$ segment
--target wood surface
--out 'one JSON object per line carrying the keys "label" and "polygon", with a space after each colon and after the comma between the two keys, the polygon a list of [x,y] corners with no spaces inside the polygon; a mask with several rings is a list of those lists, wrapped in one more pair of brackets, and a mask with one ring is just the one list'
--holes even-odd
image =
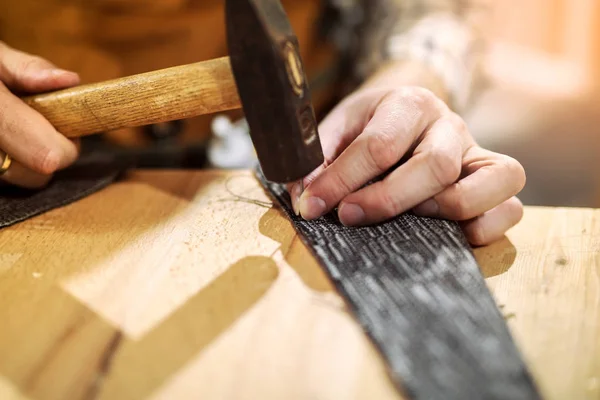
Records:
{"label": "wood surface", "polygon": [[[275,207],[249,172],[147,172],[132,172],[125,180],[76,203],[0,231],[0,398],[5,399],[390,399],[400,398],[388,379],[384,364],[286,218]],[[499,243],[475,250],[482,270],[533,373],[547,399],[599,399],[600,390],[600,210],[527,208],[522,222]]]}
{"label": "wood surface", "polygon": [[48,93],[30,96],[23,99],[26,103],[39,112],[60,132],[68,137],[76,137],[125,128],[143,126],[157,123],[183,119],[230,110],[241,107],[236,85],[232,72],[229,57],[222,57],[217,59],[159,70],[98,83],[79,86]]}

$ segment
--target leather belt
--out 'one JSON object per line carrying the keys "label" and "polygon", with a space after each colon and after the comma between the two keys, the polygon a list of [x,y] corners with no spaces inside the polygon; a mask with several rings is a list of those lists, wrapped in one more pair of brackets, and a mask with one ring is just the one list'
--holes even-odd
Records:
{"label": "leather belt", "polygon": [[384,357],[396,384],[409,398],[430,400],[503,399],[540,399],[534,382],[513,341],[504,319],[487,287],[473,254],[458,224],[444,220],[417,217],[408,213],[376,226],[355,228],[344,227],[333,213],[314,221],[305,221],[293,212],[289,196],[283,186],[267,182],[258,170],[257,176],[262,184],[280,204],[302,239],[326,271],[358,321]]}

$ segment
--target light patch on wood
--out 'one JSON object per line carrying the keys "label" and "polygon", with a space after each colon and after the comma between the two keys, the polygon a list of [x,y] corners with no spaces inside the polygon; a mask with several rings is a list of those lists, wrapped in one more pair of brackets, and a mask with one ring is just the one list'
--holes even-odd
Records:
{"label": "light patch on wood", "polygon": [[[318,398],[324,400],[374,398],[390,400],[403,398],[395,391],[386,375],[384,366],[373,347],[351,315],[334,305],[330,306],[315,301],[316,294],[284,260],[280,251],[273,256],[280,268],[280,276],[272,288],[254,308],[240,319],[234,328],[223,334],[154,393],[151,400],[165,400],[175,398],[184,398],[191,393],[200,393],[207,398],[250,400],[260,398],[273,399],[296,398]],[[314,265],[314,273],[320,277],[319,267]],[[268,381],[268,385],[256,384]]]}
{"label": "light patch on wood", "polygon": [[24,395],[7,379],[0,375],[0,399],[5,400],[29,400],[29,398]]}
{"label": "light patch on wood", "polygon": [[12,254],[8,253],[10,254],[0,254],[0,274],[4,273],[10,270],[22,256],[24,254]]}
{"label": "light patch on wood", "polygon": [[[248,255],[247,248],[253,248],[253,254],[267,256],[272,255],[281,244],[259,233],[259,220],[268,210],[258,205],[237,200],[225,189],[227,180],[222,177],[209,182],[202,189],[202,194],[197,200],[182,207],[179,213],[140,234],[132,234],[126,246],[104,258],[101,262],[83,273],[69,277],[60,285],[70,294],[100,315],[131,338],[141,337],[180,307],[191,297],[209,284],[229,267]],[[236,186],[235,194],[263,201],[269,200],[253,178],[243,175],[231,180]],[[161,193],[152,193],[156,204],[160,204]]]}

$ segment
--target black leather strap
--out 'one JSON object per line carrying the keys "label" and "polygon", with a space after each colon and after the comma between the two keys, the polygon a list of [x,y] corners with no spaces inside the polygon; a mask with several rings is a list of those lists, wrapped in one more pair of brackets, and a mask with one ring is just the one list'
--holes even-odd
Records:
{"label": "black leather strap", "polygon": [[539,395],[532,379],[512,339],[506,324],[489,291],[469,246],[457,224],[444,220],[419,218],[407,213],[378,226],[355,228],[344,227],[333,213],[315,221],[307,222],[293,213],[289,196],[282,186],[268,183],[259,171],[257,177],[280,204],[304,241],[324,268],[364,329],[379,349],[387,362],[393,379],[407,396],[416,399],[470,400],[475,399],[538,399]]}
{"label": "black leather strap", "polygon": [[67,170],[59,172],[53,179],[48,186],[40,190],[27,190],[9,186],[0,186],[0,228],[7,227],[56,208],[64,206],[83,198],[107,186],[114,181],[125,168],[123,164],[112,157],[91,155],[81,159],[77,164]]}

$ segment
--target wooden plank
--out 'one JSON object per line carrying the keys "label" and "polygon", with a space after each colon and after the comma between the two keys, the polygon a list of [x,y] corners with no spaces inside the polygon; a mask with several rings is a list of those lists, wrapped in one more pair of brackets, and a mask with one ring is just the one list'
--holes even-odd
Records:
{"label": "wooden plank", "polygon": [[[69,398],[130,399],[196,398],[277,399],[313,398],[326,399],[398,399],[381,360],[320,269],[296,236],[292,226],[279,211],[264,205],[269,199],[248,171],[235,172],[134,172],[126,180],[72,205],[0,231],[0,393],[8,393],[8,398],[57,399]],[[509,318],[510,326],[548,399],[597,399],[600,374],[600,295],[599,282],[600,210],[528,208],[523,222],[503,242],[475,251],[493,292]]]}
{"label": "wooden plank", "polygon": [[523,221],[509,233],[508,238],[491,246],[477,250],[476,254],[498,303],[507,317],[509,325],[547,399],[598,399],[600,395],[600,210],[556,208],[530,208],[526,210]]}

